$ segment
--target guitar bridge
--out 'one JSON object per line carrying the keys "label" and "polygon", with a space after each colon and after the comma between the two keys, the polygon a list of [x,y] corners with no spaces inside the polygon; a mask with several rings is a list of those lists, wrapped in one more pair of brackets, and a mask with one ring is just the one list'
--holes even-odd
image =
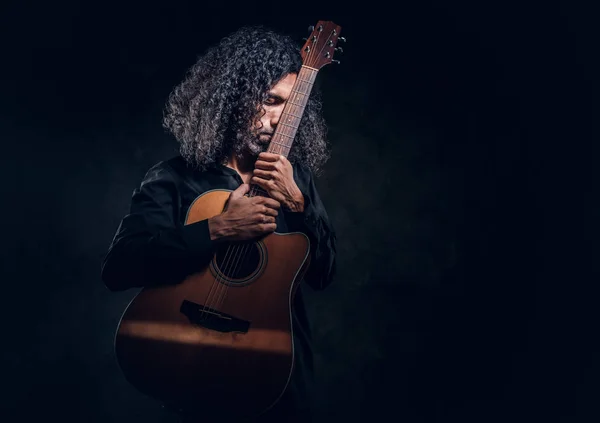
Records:
{"label": "guitar bridge", "polygon": [[184,299],[180,307],[180,312],[186,316],[192,324],[204,327],[205,328],[221,332],[234,332],[247,333],[250,325],[250,322],[235,317],[211,308]]}

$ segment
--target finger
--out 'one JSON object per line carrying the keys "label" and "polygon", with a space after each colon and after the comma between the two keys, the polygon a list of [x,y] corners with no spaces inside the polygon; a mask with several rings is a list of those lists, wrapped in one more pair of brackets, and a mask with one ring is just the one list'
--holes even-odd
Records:
{"label": "finger", "polygon": [[259,227],[263,232],[273,232],[276,230],[277,226],[275,223],[268,223],[264,224],[260,224]]}
{"label": "finger", "polygon": [[280,208],[280,204],[284,199],[283,195],[277,191],[271,191],[268,197],[266,196],[255,197],[257,202],[254,204],[259,205],[261,213],[264,209],[264,207],[275,211]]}
{"label": "finger", "polygon": [[[272,203],[273,202],[280,202],[277,200],[278,199],[271,196],[256,196],[258,197],[253,197],[253,199],[256,203],[254,204],[264,205],[268,205]],[[274,207],[275,205],[273,204],[268,207]]]}
{"label": "finger", "polygon": [[279,207],[280,202],[276,198],[270,197],[265,197],[261,196],[259,197],[254,197],[255,201],[255,206],[259,212],[263,214],[266,213],[266,210],[271,210],[276,212]]}
{"label": "finger", "polygon": [[264,207],[263,214],[267,216],[269,216],[276,217],[278,214],[278,209],[265,206]]}
{"label": "finger", "polygon": [[255,215],[254,220],[256,223],[261,224],[271,223],[275,222],[275,217],[262,214],[259,213]]}
{"label": "finger", "polygon": [[[252,177],[250,181],[249,182],[254,185],[260,188],[265,191],[266,191],[266,188],[264,184],[264,180],[260,180],[253,177]],[[257,199],[255,201],[261,202],[259,201],[262,201],[258,199],[258,197],[262,197],[257,195],[257,196],[253,197]]]}
{"label": "finger", "polygon": [[265,184],[270,179],[264,178],[262,176],[258,176],[256,175],[251,177],[250,183],[263,184]]}
{"label": "finger", "polygon": [[269,162],[274,162],[280,160],[283,156],[280,154],[265,152],[259,153],[258,160],[263,160]]}
{"label": "finger", "polygon": [[272,190],[273,188],[271,180],[269,180],[254,176],[255,177],[252,177],[250,182],[255,184],[259,186],[268,192]]}
{"label": "finger", "polygon": [[250,184],[241,184],[240,186],[233,191],[230,195],[231,198],[240,198],[244,196],[249,190],[250,188]]}
{"label": "finger", "polygon": [[256,176],[265,179],[272,179],[273,177],[274,176],[272,171],[263,170],[259,169],[255,169],[253,172],[254,176]]}
{"label": "finger", "polygon": [[276,209],[280,208],[280,202],[272,198],[266,198],[265,196],[265,202],[264,204],[268,207],[272,209]]}
{"label": "finger", "polygon": [[271,162],[260,160],[259,160],[255,162],[255,169],[269,170],[273,170],[276,169],[276,163],[278,162]]}

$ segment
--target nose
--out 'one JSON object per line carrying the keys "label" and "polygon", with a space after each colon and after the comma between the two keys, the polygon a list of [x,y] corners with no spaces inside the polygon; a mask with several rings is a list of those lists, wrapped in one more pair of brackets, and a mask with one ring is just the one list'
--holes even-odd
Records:
{"label": "nose", "polygon": [[275,129],[277,126],[281,117],[283,110],[283,106],[272,110],[272,113],[270,117],[270,123],[272,128]]}

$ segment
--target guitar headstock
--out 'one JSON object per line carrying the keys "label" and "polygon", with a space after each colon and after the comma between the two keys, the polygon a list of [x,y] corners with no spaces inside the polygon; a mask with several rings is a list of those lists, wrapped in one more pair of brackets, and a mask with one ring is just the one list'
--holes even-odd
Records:
{"label": "guitar headstock", "polygon": [[344,38],[340,37],[341,27],[330,21],[319,21],[314,27],[310,27],[311,33],[302,48],[301,53],[304,65],[318,70],[322,67],[330,63],[339,63],[339,60],[334,60],[333,57],[336,51],[342,52],[342,48],[337,46],[338,41],[346,42]]}

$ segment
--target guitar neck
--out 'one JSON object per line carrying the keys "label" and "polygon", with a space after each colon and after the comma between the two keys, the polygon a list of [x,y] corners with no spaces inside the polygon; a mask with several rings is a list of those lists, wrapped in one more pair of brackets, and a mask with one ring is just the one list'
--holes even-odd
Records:
{"label": "guitar neck", "polygon": [[[266,152],[280,154],[286,157],[288,156],[298,129],[318,72],[318,70],[303,65],[299,72],[283,111]],[[260,195],[265,196],[269,196],[263,189],[256,185],[252,185],[250,196]]]}
{"label": "guitar neck", "polygon": [[278,123],[267,151],[273,153],[288,156],[294,139],[298,129],[318,72],[317,70],[303,65],[300,70],[296,80]]}
{"label": "guitar neck", "polygon": [[[334,51],[342,49],[335,48],[339,39],[345,42],[344,37],[340,37],[341,27],[330,21],[318,21],[316,26],[312,27],[312,32],[301,50],[303,63],[297,77],[269,145],[267,151],[287,157],[290,151],[304,112],[318,72],[324,66],[333,62]],[[250,192],[250,196],[257,195],[269,196],[266,192],[254,184]]]}

